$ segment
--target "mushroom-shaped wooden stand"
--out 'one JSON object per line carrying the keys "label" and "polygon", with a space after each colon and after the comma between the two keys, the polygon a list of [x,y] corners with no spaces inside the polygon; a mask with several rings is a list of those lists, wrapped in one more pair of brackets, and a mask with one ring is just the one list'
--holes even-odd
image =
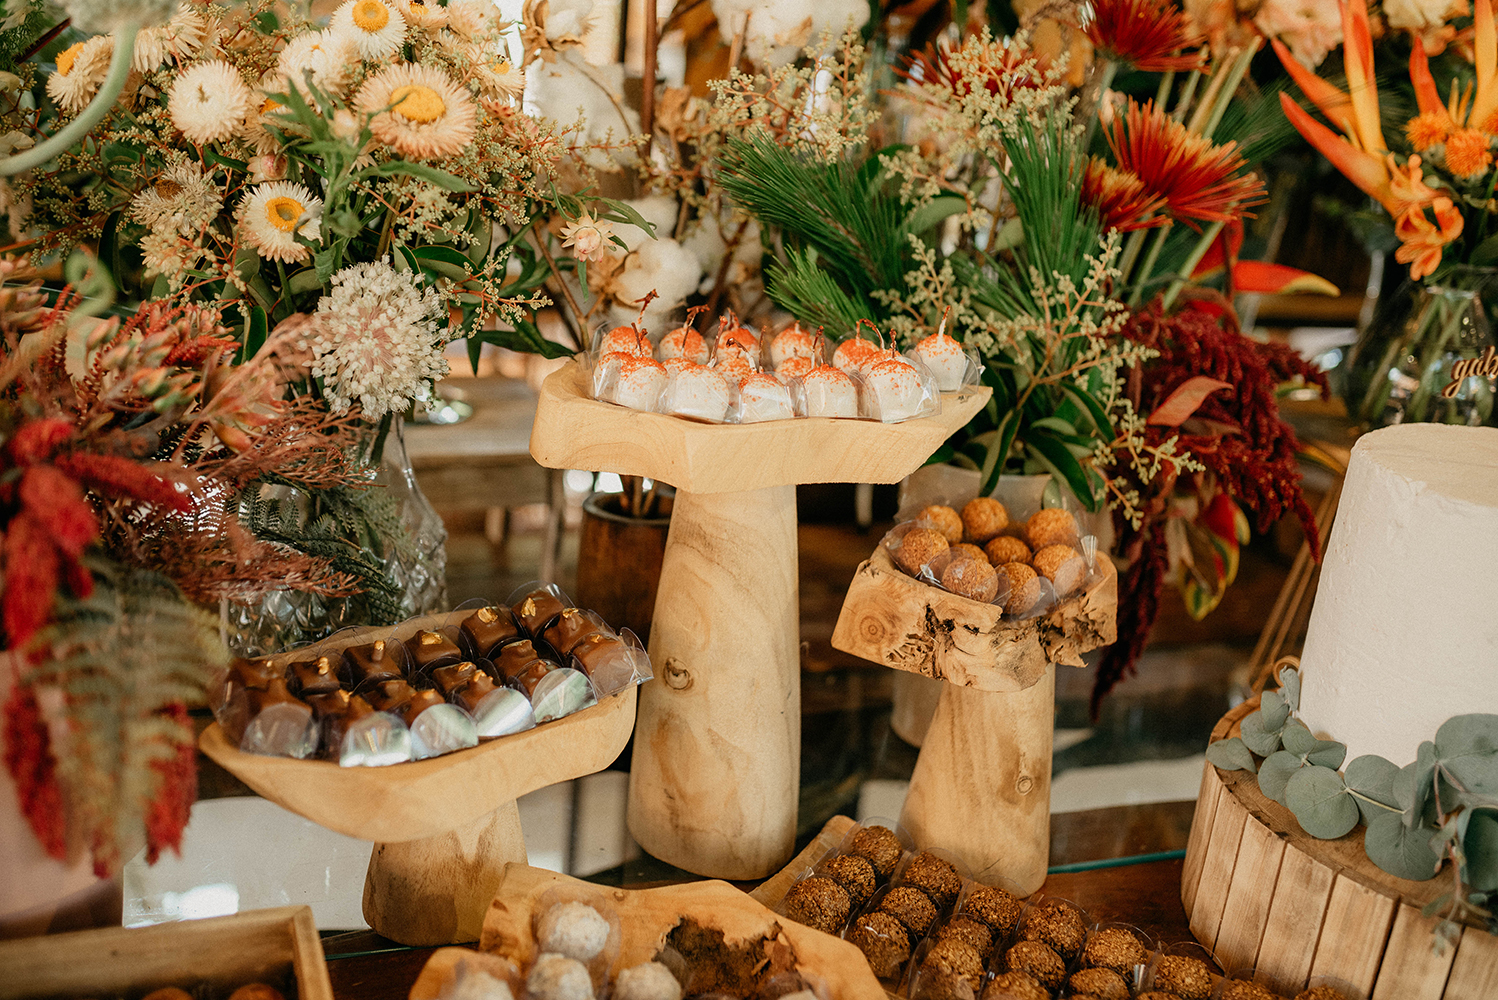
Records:
{"label": "mushroom-shaped wooden stand", "polygon": [[799,631],[795,484],[834,482],[890,483],[909,474],[982,407],[991,392],[985,388],[944,395],[941,415],[891,424],[862,420],[806,418],[742,425],[713,425],[616,406],[589,398],[579,366],[569,363],[542,384],[530,452],[542,466],[642,475],[677,487],[651,633],[650,652],[656,678],[642,689],[630,784],[628,820],[633,837],[651,854],[694,873],[728,879],[762,878],[781,867],[793,850],[799,780]]}
{"label": "mushroom-shaped wooden stand", "polygon": [[969,600],[901,573],[881,546],[859,567],[844,602],[831,642],[836,648],[894,668],[945,680],[936,711],[922,746],[900,821],[919,845],[944,848],[959,857],[978,880],[1008,879],[1025,895],[1037,890],[1044,880],[1048,863],[1050,782],[1054,718],[1054,664],[1081,666],[1080,653],[1116,640],[1117,572],[1105,555],[1099,555],[1090,582],[1043,614],[1024,620],[1002,619],[1000,607]]}
{"label": "mushroom-shaped wooden stand", "polygon": [[[365,885],[363,911],[373,929],[407,945],[433,945],[476,940],[507,863],[527,860],[515,799],[534,790],[603,770],[623,751],[633,727],[637,692],[631,687],[579,713],[468,749],[430,759],[381,767],[340,767],[336,763],[254,755],[238,750],[215,722],[200,737],[203,752],[267,799],[333,831],[374,843]],[[427,618],[399,627],[346,634],[307,650],[337,648],[392,634],[403,637],[434,624]],[[458,622],[468,612],[458,612],[436,622]]]}

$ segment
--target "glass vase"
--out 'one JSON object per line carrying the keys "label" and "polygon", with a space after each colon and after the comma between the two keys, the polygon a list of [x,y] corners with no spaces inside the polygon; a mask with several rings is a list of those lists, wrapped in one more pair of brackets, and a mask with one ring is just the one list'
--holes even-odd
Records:
{"label": "glass vase", "polygon": [[1495,422],[1493,381],[1477,375],[1453,378],[1458,362],[1479,359],[1494,345],[1492,319],[1488,310],[1498,304],[1498,271],[1465,268],[1440,283],[1422,284],[1408,282],[1379,306],[1373,319],[1347,357],[1345,399],[1350,416],[1371,428],[1410,422],[1432,422],[1476,426]]}
{"label": "glass vase", "polygon": [[[420,489],[406,452],[401,415],[393,415],[387,425],[370,425],[360,447],[363,459],[378,469],[368,494],[380,507],[357,528],[358,544],[384,584],[379,594],[366,593],[334,598],[288,589],[273,591],[253,605],[226,603],[222,610],[226,642],[235,656],[265,655],[324,638],[345,627],[389,624],[446,608],[446,531],[441,519]],[[309,494],[280,485],[261,487],[261,499],[278,500],[304,524],[326,514]]]}

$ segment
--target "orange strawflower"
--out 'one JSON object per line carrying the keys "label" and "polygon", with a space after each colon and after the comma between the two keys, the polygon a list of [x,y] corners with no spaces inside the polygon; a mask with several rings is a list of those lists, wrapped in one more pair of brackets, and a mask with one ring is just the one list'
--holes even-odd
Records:
{"label": "orange strawflower", "polygon": [[1144,72],[1188,71],[1202,67],[1204,37],[1180,8],[1159,0],[1092,0],[1092,16],[1083,29],[1102,58],[1129,64]]}
{"label": "orange strawflower", "polygon": [[1464,222],[1462,215],[1449,198],[1439,196],[1430,204],[1436,218],[1433,224],[1422,207],[1414,207],[1405,212],[1396,223],[1396,234],[1402,242],[1395,255],[1398,262],[1410,265],[1410,278],[1417,281],[1433,273],[1440,264],[1445,246],[1457,239],[1462,233]]}
{"label": "orange strawflower", "polygon": [[1452,123],[1448,115],[1427,112],[1409,120],[1405,129],[1406,136],[1412,148],[1422,153],[1430,147],[1444,142],[1449,134]]}
{"label": "orange strawflower", "polygon": [[1476,129],[1466,128],[1453,132],[1447,139],[1445,146],[1445,159],[1447,169],[1456,176],[1463,179],[1474,177],[1486,171],[1493,161],[1488,136]]}
{"label": "orange strawflower", "polygon": [[1169,220],[1160,212],[1165,206],[1165,197],[1147,191],[1143,180],[1134,173],[1115,169],[1096,156],[1088,162],[1083,181],[1081,200],[1096,210],[1104,230],[1129,231],[1156,227],[1164,224]]}

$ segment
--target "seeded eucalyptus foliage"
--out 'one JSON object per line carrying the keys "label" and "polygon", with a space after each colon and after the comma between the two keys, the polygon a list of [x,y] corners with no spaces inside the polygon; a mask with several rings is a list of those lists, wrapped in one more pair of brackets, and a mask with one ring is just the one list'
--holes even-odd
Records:
{"label": "seeded eucalyptus foliage", "polygon": [[1286,667],[1279,671],[1280,690],[1263,692],[1260,709],[1243,718],[1241,736],[1212,742],[1207,751],[1207,761],[1224,770],[1246,770],[1256,774],[1259,788],[1266,796],[1290,809],[1305,832],[1319,839],[1336,839],[1365,824],[1364,847],[1371,862],[1396,877],[1422,881],[1436,877],[1444,860],[1451,860],[1454,888],[1425,907],[1425,915],[1442,914],[1436,933],[1440,949],[1457,941],[1463,918],[1482,919],[1491,933],[1498,934],[1494,903],[1498,903],[1498,715],[1476,714],[1453,716],[1437,730],[1434,740],[1421,743],[1415,761],[1402,767],[1376,755],[1363,755],[1345,764],[1346,745],[1317,739],[1296,715],[1301,684],[1297,669]]}

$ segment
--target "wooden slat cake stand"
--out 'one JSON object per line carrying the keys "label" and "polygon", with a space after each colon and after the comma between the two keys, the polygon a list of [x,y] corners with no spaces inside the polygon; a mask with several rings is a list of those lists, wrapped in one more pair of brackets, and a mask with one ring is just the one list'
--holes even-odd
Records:
{"label": "wooden slat cake stand", "polygon": [[[341,767],[334,762],[251,755],[233,746],[216,722],[199,738],[202,751],[265,798],[335,832],[375,842],[366,879],[363,914],[377,932],[406,945],[433,945],[476,940],[506,863],[527,861],[516,799],[534,790],[603,770],[621,754],[633,729],[637,692],[631,687],[599,704],[559,720],[444,756],[382,767]],[[311,657],[392,634],[404,639],[423,628],[438,628],[461,621],[470,611],[410,621],[396,628],[358,630],[296,652]]]}
{"label": "wooden slat cake stand", "polygon": [[1081,667],[1081,653],[1116,640],[1117,574],[1107,555],[1099,554],[1092,582],[1043,614],[1026,620],[1004,620],[999,607],[958,596],[903,574],[881,546],[859,567],[846,597],[832,639],[833,647],[890,667],[946,681],[916,764],[900,821],[919,846],[947,849],[961,859],[977,881],[1010,880],[1022,896],[1036,891],[1044,881],[1048,862],[1050,785],[1054,716],[1055,663]]}
{"label": "wooden slat cake stand", "polygon": [[641,475],[677,487],[651,632],[650,653],[656,676],[641,692],[629,796],[628,828],[642,847],[654,856],[697,874],[730,879],[763,878],[783,865],[792,852],[796,827],[800,731],[798,583],[795,484],[832,482],[893,483],[910,473],[983,406],[991,393],[986,387],[944,395],[941,415],[892,424],[823,418],[805,418],[744,425],[713,425],[616,406],[589,398],[579,365],[568,363],[543,383],[531,443],[532,454],[542,466]]}

